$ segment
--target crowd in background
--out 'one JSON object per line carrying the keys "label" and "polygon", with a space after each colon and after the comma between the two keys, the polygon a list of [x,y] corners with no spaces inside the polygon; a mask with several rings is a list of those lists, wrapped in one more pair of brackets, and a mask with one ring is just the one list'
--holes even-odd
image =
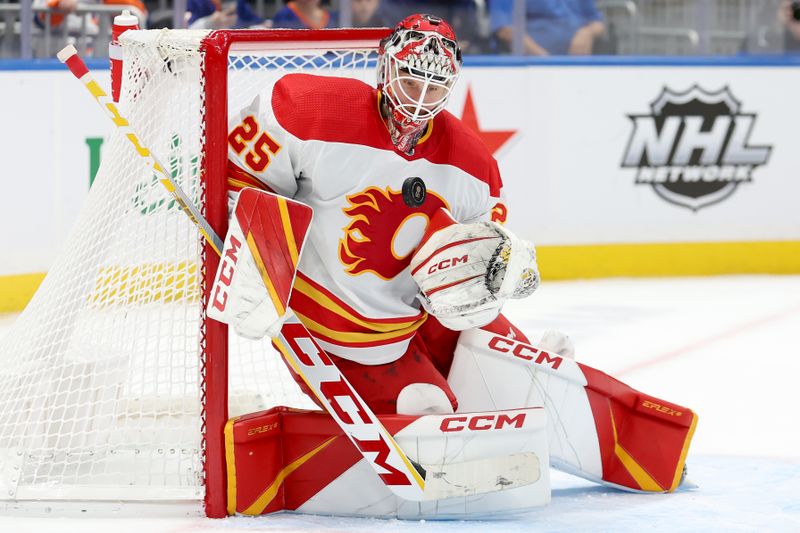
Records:
{"label": "crowd in background", "polygon": [[[419,12],[441,16],[453,25],[466,54],[503,54],[513,51],[527,55],[577,55],[631,53],[618,47],[619,30],[602,9],[637,6],[637,2],[623,2],[608,0],[524,0],[523,22],[515,18],[515,0],[349,0],[348,20],[356,27],[390,26],[409,14]],[[186,11],[182,26],[197,29],[256,28],[329,28],[343,25],[340,9],[343,0],[186,0]],[[62,34],[96,34],[95,17],[79,6],[110,4],[131,6],[144,17],[148,28],[175,27],[177,19],[167,0],[79,0],[33,0],[37,9],[33,22],[39,30],[59,28]],[[783,51],[800,50],[800,3],[787,0],[764,0],[778,29],[750,39],[742,39],[740,51],[745,52],[760,48]],[[515,33],[518,28],[525,28],[522,36]],[[644,8],[647,0],[637,0]],[[669,3],[661,1],[667,9]]]}
{"label": "crowd in background", "polygon": [[[391,26],[409,14],[419,12],[441,16],[453,25],[466,53],[508,53],[511,45],[513,0],[351,0],[352,25],[356,27],[372,27]],[[187,0],[186,26],[190,28],[209,29],[269,27],[280,28],[330,28],[340,26],[340,18],[337,10],[324,0],[290,0],[285,2],[259,3],[267,8],[259,10],[252,0]],[[602,15],[595,5],[594,0],[526,0],[528,33],[524,40],[526,53],[538,55],[559,54],[591,54],[595,48],[595,42],[606,38],[607,34]],[[77,29],[83,22],[74,13],[78,0],[35,0],[37,4],[49,6],[56,14],[51,21],[51,25],[70,24]],[[148,23],[149,28],[174,26],[171,15],[159,18],[151,13]],[[112,0],[114,4],[129,4],[145,12],[149,9],[139,0]],[[44,14],[39,13],[35,21],[41,28]],[[604,53],[614,52],[606,47]]]}
{"label": "crowd in background", "polygon": [[[452,24],[466,53],[504,53],[510,51],[513,31],[513,0],[426,0],[351,0],[352,25],[356,27],[370,27],[391,26],[409,14],[422,12],[440,16]],[[567,54],[592,54],[597,40],[608,40],[603,16],[596,6],[594,0],[526,0],[527,34],[524,39],[526,53],[534,55]],[[339,26],[340,22],[337,11],[330,9],[323,0],[289,0],[269,17],[259,18],[247,0],[237,0],[228,5],[219,5],[219,0],[188,0],[189,27],[208,28],[250,27],[257,26],[288,28],[326,28]],[[606,46],[602,51],[606,53],[615,52]]]}

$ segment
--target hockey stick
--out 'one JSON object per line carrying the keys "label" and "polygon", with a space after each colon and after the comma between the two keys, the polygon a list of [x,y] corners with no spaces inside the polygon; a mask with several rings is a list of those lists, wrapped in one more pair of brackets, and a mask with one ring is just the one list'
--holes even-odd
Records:
{"label": "hockey stick", "polygon": [[296,374],[300,376],[362,454],[366,458],[382,481],[398,496],[411,500],[425,500],[425,470],[411,461],[357,393],[295,315],[291,311],[278,336],[273,339],[275,345]]}
{"label": "hockey stick", "polygon": [[[412,465],[406,454],[401,450],[392,437],[347,383],[337,368],[330,363],[327,367],[339,376],[334,381],[340,383],[350,391],[355,402],[362,407],[361,414],[362,424],[360,428],[351,429],[341,415],[341,411],[333,407],[319,388],[321,383],[314,371],[316,360],[307,365],[297,352],[289,348],[292,344],[281,334],[282,339],[276,339],[276,345],[281,347],[284,356],[303,378],[314,393],[326,406],[333,417],[360,450],[355,430],[366,434],[358,437],[371,439],[378,435],[378,445],[390,443],[391,448],[375,450],[378,454],[375,461],[370,461],[378,474],[399,496],[416,500],[422,499],[424,488],[424,470],[421,474]],[[59,60],[67,65],[70,71],[87,89],[113,122],[131,142],[137,153],[160,176],[160,181],[179,203],[192,221],[211,244],[218,254],[222,254],[223,244],[202,215],[188,199],[174,180],[164,171],[164,167],[150,150],[143,145],[125,117],[121,115],[116,105],[93,78],[74,47],[69,45],[58,53]],[[392,463],[399,464],[402,472],[392,468],[406,481],[393,482],[394,478],[387,478],[383,473],[389,463],[385,463],[388,453]],[[310,340],[310,335],[299,321],[293,325],[294,329],[300,328]],[[320,360],[318,366],[327,366]],[[305,372],[300,370],[301,365],[306,368]],[[297,336],[291,335],[292,342]]]}
{"label": "hockey stick", "polygon": [[197,208],[165,169],[166,168],[150,150],[143,145],[126,118],[122,117],[115,103],[93,78],[74,46],[68,45],[57,54],[58,59],[67,66],[70,71],[85,87],[125,137],[131,142],[136,152],[143,160],[158,176],[160,182],[201,232],[219,255],[222,249],[222,242]]}
{"label": "hockey stick", "polygon": [[[412,461],[314,340],[306,328],[287,308],[289,316],[280,334],[273,340],[287,361],[302,378],[385,484],[395,495],[408,500],[420,501],[506,490],[535,482],[538,478],[538,463],[535,456],[523,454],[451,464],[425,465],[436,470],[432,477],[434,482],[426,484],[426,469]],[[128,122],[119,112],[118,108],[93,78],[73,46],[68,46],[58,53],[58,58],[87,89],[113,122],[133,145],[136,151],[158,175],[162,184],[176,200],[218,254],[222,254],[223,244],[206,220],[172,178],[164,171],[164,167],[150,150],[142,144]],[[513,486],[509,486],[510,473],[535,469],[536,475],[518,477]],[[497,485],[498,470],[509,471],[504,483]]]}

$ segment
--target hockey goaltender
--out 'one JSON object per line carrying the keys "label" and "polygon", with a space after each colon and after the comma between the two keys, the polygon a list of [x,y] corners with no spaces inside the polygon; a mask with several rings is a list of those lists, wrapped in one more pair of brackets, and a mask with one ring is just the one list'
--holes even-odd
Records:
{"label": "hockey goaltender", "polygon": [[644,394],[597,370],[575,361],[572,343],[565,334],[550,331],[535,345],[500,312],[506,299],[530,296],[540,284],[534,246],[501,225],[507,217],[498,165],[477,136],[444,108],[461,69],[461,51],[451,26],[439,17],[417,14],[402,20],[380,44],[377,89],[358,80],[293,73],[280,78],[269,98],[258,98],[230,119],[228,143],[231,220],[208,314],[249,338],[271,337],[298,383],[325,411],[302,411],[279,408],[234,419],[227,426],[228,512],[254,515],[279,511],[412,518],[471,518],[512,513],[547,504],[550,499],[549,466],[611,487],[641,493],[672,492],[684,482],[686,454],[698,419],[691,410]]}

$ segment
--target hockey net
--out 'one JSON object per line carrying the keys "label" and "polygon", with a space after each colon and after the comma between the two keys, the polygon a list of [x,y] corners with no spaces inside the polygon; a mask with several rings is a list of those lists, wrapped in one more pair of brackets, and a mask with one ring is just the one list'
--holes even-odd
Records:
{"label": "hockey net", "polygon": [[[0,501],[16,503],[33,500],[113,500],[117,501],[206,500],[209,516],[224,515],[224,424],[228,417],[280,405],[307,407],[313,406],[299,391],[268,341],[244,341],[204,316],[205,296],[218,263],[215,254],[121,133],[114,133],[104,149],[102,164],[73,232],[34,298],[0,344]],[[225,180],[227,115],[236,113],[258,97],[268,101],[273,82],[290,70],[374,80],[379,30],[286,30],[202,32],[166,30],[127,33],[123,39],[125,61],[120,109],[142,141],[158,158],[223,238],[227,219]]]}

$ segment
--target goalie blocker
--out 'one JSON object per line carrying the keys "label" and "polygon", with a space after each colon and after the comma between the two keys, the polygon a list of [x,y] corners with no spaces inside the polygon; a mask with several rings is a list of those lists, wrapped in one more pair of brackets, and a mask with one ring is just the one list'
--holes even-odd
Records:
{"label": "goalie blocker", "polygon": [[306,205],[277,195],[246,187],[239,194],[234,207],[207,311],[209,317],[232,326],[238,335],[251,339],[277,336],[285,319],[303,243],[313,216],[313,210]]}

